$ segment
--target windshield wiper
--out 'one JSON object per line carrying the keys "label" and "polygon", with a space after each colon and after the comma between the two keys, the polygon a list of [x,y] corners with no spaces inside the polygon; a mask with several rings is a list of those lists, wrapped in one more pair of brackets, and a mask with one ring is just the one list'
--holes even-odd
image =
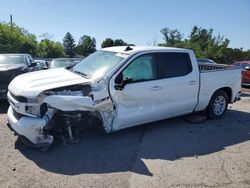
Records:
{"label": "windshield wiper", "polygon": [[89,78],[89,76],[85,73],[79,71],[75,71],[75,69],[73,72],[81,75],[86,78]]}

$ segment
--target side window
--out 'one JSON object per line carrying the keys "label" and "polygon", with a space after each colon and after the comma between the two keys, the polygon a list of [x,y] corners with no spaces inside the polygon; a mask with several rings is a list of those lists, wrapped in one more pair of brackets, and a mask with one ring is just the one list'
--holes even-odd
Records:
{"label": "side window", "polygon": [[182,76],[186,75],[192,71],[192,66],[190,58],[188,53],[177,53],[167,52],[165,53],[157,53],[157,57],[158,67],[159,78],[168,78]]}
{"label": "side window", "polygon": [[122,71],[122,75],[123,79],[132,79],[132,82],[144,81],[156,79],[157,74],[156,73],[156,65],[155,58],[154,54],[148,54],[137,57],[135,60],[134,60]]}

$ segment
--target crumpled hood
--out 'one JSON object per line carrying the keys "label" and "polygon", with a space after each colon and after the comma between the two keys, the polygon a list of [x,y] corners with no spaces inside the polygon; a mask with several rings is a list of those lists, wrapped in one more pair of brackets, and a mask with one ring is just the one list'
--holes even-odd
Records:
{"label": "crumpled hood", "polygon": [[71,72],[63,68],[56,68],[58,69],[54,69],[39,71],[23,74],[13,79],[8,88],[10,92],[17,96],[23,96],[29,98],[33,98],[37,96],[42,92],[46,90],[67,86],[84,83],[85,82],[87,82],[91,81],[81,76]]}
{"label": "crumpled hood", "polygon": [[27,66],[24,64],[0,64],[0,71],[6,71],[20,68]]}

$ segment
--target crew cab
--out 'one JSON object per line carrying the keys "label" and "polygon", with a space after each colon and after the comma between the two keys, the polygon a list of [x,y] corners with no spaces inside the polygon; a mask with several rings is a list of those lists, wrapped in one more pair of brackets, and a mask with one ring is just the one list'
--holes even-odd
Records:
{"label": "crew cab", "polygon": [[192,50],[185,49],[158,47],[112,47],[102,49],[92,54],[70,69],[60,68],[24,74],[15,78],[9,85],[8,98],[10,105],[8,112],[8,125],[28,146],[41,147],[50,145],[57,136],[65,142],[74,142],[78,137],[80,130],[90,126],[97,126],[107,133],[134,126],[199,111],[206,111],[208,117],[213,119],[220,118],[226,112],[228,104],[238,100],[241,86],[241,69],[231,66],[215,64],[198,64],[195,56]]}

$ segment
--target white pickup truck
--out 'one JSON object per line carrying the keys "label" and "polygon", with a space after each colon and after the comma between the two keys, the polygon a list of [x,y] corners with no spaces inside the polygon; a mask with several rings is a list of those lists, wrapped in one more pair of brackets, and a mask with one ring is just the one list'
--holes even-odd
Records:
{"label": "white pickup truck", "polygon": [[37,147],[48,146],[53,142],[54,137],[59,137],[66,141],[75,141],[80,130],[89,126],[96,126],[101,128],[107,133],[134,126],[199,111],[206,111],[208,117],[213,119],[221,117],[227,110],[228,103],[233,103],[239,98],[241,85],[241,70],[231,66],[212,64],[197,64],[196,58],[193,51],[185,49],[158,47],[131,47],[113,47],[100,50],[87,57],[74,67],[68,70],[63,68],[47,70],[24,74],[17,77],[11,82],[8,88],[8,98],[10,105],[8,112],[8,126],[27,144]]}

